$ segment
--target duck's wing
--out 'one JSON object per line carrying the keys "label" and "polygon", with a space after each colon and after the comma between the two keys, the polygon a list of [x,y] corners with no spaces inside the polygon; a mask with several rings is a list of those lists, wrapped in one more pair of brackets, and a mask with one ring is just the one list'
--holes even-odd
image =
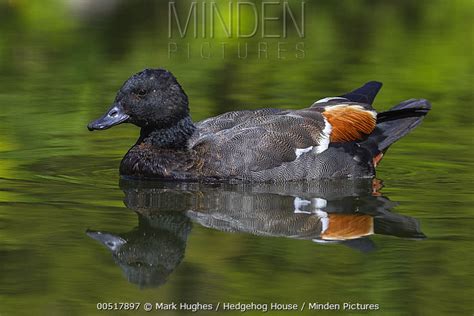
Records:
{"label": "duck's wing", "polygon": [[194,137],[191,141],[196,140],[204,135],[216,133],[220,131],[230,129],[236,126],[246,122],[252,121],[257,122],[268,116],[273,115],[277,115],[287,111],[286,110],[269,108],[263,108],[265,109],[249,110],[235,111],[227,112],[223,114],[213,117],[204,120],[196,123],[197,130],[199,134],[199,137]]}
{"label": "duck's wing", "polygon": [[215,170],[226,170],[232,174],[242,174],[271,169],[287,162],[292,162],[304,155],[316,155],[326,150],[331,142],[353,141],[362,138],[371,132],[375,126],[375,112],[367,110],[356,104],[342,103],[323,108],[311,108],[299,110],[262,109],[264,110],[231,112],[197,123],[197,132],[190,141],[190,147],[198,151],[201,156],[206,156],[205,161],[211,161]]}
{"label": "duck's wing", "polygon": [[205,161],[212,165],[212,169],[235,175],[240,175],[273,168],[287,162],[295,160],[302,154],[309,151],[318,146],[327,147],[327,137],[324,133],[324,121],[319,111],[308,111],[308,113],[297,113],[298,111],[289,111],[269,109],[263,110],[235,112],[230,112],[218,117],[206,120],[197,124],[198,136],[193,137],[190,143],[191,147],[200,152],[200,156],[205,156]]}

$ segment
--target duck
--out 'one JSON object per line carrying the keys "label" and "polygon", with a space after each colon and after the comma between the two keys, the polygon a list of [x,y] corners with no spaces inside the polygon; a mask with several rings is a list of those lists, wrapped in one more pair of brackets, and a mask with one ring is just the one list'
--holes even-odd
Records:
{"label": "duck", "polygon": [[264,108],[253,110],[232,111],[196,122],[191,119],[188,96],[174,75],[168,70],[159,68],[143,70],[131,76],[120,88],[110,109],[101,117],[89,123],[87,127],[90,131],[107,129],[123,123],[131,123],[140,128],[140,134],[137,141],[128,151],[121,161],[119,170],[122,177],[138,179],[155,179],[198,182],[278,182],[343,178],[373,178],[377,167],[390,146],[420,124],[432,106],[426,99],[411,99],[404,101],[384,112],[378,112],[371,106],[382,85],[379,81],[371,81],[348,93],[334,97],[326,97],[305,108],[297,109]]}

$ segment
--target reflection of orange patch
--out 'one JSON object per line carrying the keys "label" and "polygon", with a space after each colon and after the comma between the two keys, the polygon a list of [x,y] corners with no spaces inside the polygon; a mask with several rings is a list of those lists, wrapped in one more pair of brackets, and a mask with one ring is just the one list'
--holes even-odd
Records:
{"label": "reflection of orange patch", "polygon": [[323,114],[332,127],[330,139],[331,142],[348,142],[362,139],[366,135],[370,134],[374,129],[376,125],[376,117],[375,112],[367,110],[357,105],[337,105],[333,106],[327,106]]}
{"label": "reflection of orange patch", "polygon": [[328,228],[322,233],[321,238],[327,240],[339,240],[354,239],[373,234],[373,218],[368,215],[351,215],[329,214],[329,221]]}
{"label": "reflection of orange patch", "polygon": [[383,182],[381,180],[374,178],[372,181],[372,196],[382,196],[381,192],[380,191],[383,187]]}

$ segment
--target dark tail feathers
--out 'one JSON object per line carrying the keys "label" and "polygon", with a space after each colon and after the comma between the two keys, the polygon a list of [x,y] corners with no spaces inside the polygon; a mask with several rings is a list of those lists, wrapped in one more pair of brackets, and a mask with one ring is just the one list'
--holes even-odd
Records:
{"label": "dark tail feathers", "polygon": [[372,153],[373,157],[385,152],[389,146],[404,136],[421,123],[424,117],[429,111],[431,107],[430,103],[424,99],[411,99],[401,103],[389,110],[384,112],[378,113],[377,118],[377,125],[374,131],[367,139],[360,143],[360,145],[366,148]]}
{"label": "dark tail feathers", "polygon": [[354,102],[364,103],[372,105],[375,98],[382,86],[381,82],[374,81],[370,81],[365,84],[361,87],[354,90],[353,91],[340,96]]}
{"label": "dark tail feathers", "polygon": [[421,230],[419,221],[417,219],[410,217],[401,215],[387,211],[382,214],[374,217],[374,231],[376,234],[380,234],[405,238],[420,239],[424,239],[427,237]]}

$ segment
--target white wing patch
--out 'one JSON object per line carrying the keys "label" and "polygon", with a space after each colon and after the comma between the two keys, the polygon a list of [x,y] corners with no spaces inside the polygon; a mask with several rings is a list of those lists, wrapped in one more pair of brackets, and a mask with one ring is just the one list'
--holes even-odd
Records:
{"label": "white wing patch", "polygon": [[312,201],[316,209],[323,209],[327,207],[327,200],[320,198],[313,198]]}
{"label": "white wing patch", "polygon": [[312,239],[313,242],[320,244],[332,244],[341,243],[341,241],[337,240],[327,240],[315,238],[316,239]]}
{"label": "white wing patch", "polygon": [[302,210],[302,208],[306,206],[311,205],[311,201],[299,198],[300,197],[295,197],[294,200],[294,213],[300,214],[299,213],[311,214],[311,212]]}
{"label": "white wing patch", "polygon": [[325,125],[324,130],[323,130],[321,135],[322,137],[320,141],[320,143],[316,148],[316,153],[318,153],[318,154],[324,151],[328,148],[330,141],[330,135],[332,131],[332,127],[330,123],[328,122],[326,118],[324,118]]}
{"label": "white wing patch", "polygon": [[329,220],[328,213],[320,210],[316,210],[315,212],[316,216],[318,216],[321,222],[321,234],[325,233],[329,226]]}
{"label": "white wing patch", "polygon": [[322,225],[322,232],[328,229],[329,222],[328,213],[323,210],[327,205],[327,200],[320,198],[312,198],[310,202],[310,200],[303,199],[299,197],[294,197],[294,213],[299,214],[304,213],[302,214],[315,215],[320,218]]}
{"label": "white wing patch", "polygon": [[313,103],[313,105],[316,104],[320,103],[324,103],[337,100],[341,100],[342,102],[342,100],[347,101],[347,99],[342,97],[328,97],[321,99]]}
{"label": "white wing patch", "polygon": [[[322,132],[321,133],[321,138],[319,142],[319,145],[315,147],[315,152],[318,154],[324,151],[328,148],[330,141],[330,135],[332,130],[332,126],[331,125],[327,120],[328,119],[324,118],[325,126]],[[295,150],[296,158],[298,158],[304,153],[312,151],[314,147],[310,146],[306,148],[296,148]]]}
{"label": "white wing patch", "polygon": [[306,148],[301,148],[301,149],[299,148],[295,149],[295,153],[297,157],[296,158],[300,157],[302,154],[310,151],[313,149],[313,146],[310,146]]}

